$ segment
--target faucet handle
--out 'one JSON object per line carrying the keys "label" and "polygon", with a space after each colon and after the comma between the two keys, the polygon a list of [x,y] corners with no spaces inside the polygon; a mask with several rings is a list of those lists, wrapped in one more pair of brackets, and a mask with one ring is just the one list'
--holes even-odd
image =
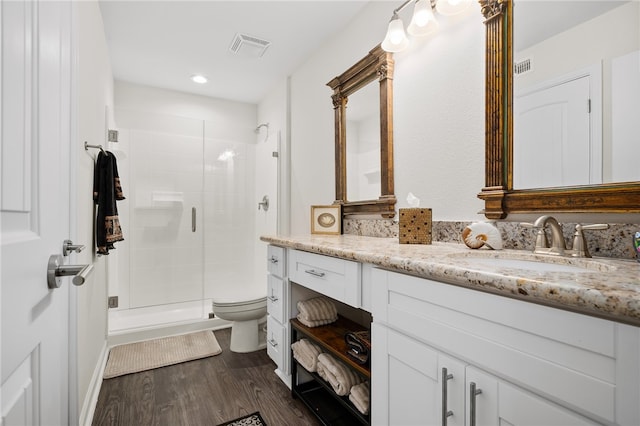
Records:
{"label": "faucet handle", "polygon": [[583,230],[605,230],[609,228],[609,224],[597,224],[585,225],[577,224],[575,228],[575,232],[573,238],[573,243],[571,253],[571,257],[585,257],[589,258],[591,257],[585,240]]}

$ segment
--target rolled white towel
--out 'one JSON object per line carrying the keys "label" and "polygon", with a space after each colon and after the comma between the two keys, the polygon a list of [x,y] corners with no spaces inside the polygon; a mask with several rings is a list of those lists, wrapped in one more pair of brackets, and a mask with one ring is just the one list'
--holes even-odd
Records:
{"label": "rolled white towel", "polygon": [[334,322],[338,319],[337,318],[333,319],[317,320],[313,321],[305,319],[305,318],[298,314],[297,318],[302,324],[306,326],[311,328],[326,325]]}
{"label": "rolled white towel", "polygon": [[352,387],[349,395],[349,399],[360,412],[366,416],[369,412],[370,401],[369,398],[370,393],[369,390],[369,382],[364,382],[359,384]]}
{"label": "rolled white towel", "polygon": [[301,339],[301,340],[294,342],[291,346],[293,352],[293,356],[298,362],[301,365],[309,372],[315,372],[317,367],[318,355],[323,352],[318,346],[312,343],[307,339]]}
{"label": "rolled white towel", "polygon": [[327,380],[330,384],[337,395],[344,396],[348,394],[353,386],[362,382],[363,381],[359,375],[339,361],[338,361],[330,355],[325,353],[323,353],[318,356],[318,369],[321,365]]}
{"label": "rolled white towel", "polygon": [[329,376],[328,378],[326,367],[325,367],[319,362],[318,361],[316,369],[316,373],[323,379],[328,382],[329,380]]}
{"label": "rolled white towel", "polygon": [[332,301],[325,297],[321,296],[298,302],[297,306],[299,313],[298,317],[308,321],[315,321],[328,320],[335,321],[337,318],[337,310],[335,305]]}

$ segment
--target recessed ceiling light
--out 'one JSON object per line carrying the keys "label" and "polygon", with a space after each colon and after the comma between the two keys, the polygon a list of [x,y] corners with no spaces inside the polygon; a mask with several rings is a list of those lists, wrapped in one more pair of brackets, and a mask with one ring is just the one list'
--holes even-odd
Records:
{"label": "recessed ceiling light", "polygon": [[205,77],[201,75],[193,75],[191,78],[192,81],[199,84],[203,84],[207,83],[208,79]]}

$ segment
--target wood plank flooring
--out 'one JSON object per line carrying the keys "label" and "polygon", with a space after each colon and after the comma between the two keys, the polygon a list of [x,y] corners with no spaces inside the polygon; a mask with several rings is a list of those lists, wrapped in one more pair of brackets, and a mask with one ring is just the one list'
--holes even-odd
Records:
{"label": "wood plank flooring", "polygon": [[214,332],[223,351],[220,355],[161,368],[104,380],[100,391],[92,426],[138,426],[153,425],[184,426],[216,425],[256,411],[260,412],[268,426],[316,426],[320,424],[299,400],[292,399],[290,391],[274,373],[275,365],[268,357],[264,350],[246,354],[233,353],[229,350],[230,328]]}

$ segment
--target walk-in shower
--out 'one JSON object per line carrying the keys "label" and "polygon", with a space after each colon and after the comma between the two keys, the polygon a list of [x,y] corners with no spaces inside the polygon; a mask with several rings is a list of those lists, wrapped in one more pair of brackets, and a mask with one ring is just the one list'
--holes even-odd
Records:
{"label": "walk-in shower", "polygon": [[[268,212],[256,209],[256,201],[264,194],[256,195],[256,145],[264,139],[262,132],[237,132],[251,136],[218,137],[215,125],[201,120],[116,109],[116,122],[120,131],[121,144],[119,163],[120,174],[128,201],[120,206],[126,244],[119,245],[117,255],[109,258],[109,297],[118,296],[118,307],[109,310],[109,333],[113,335],[182,324],[203,323],[203,327],[223,325],[222,320],[210,320],[211,298],[223,296],[235,285],[266,289],[264,274],[255,259],[261,243],[256,232],[256,220]],[[272,204],[277,196],[277,182],[274,178],[270,196]],[[268,156],[261,164],[277,168],[277,162]]]}

